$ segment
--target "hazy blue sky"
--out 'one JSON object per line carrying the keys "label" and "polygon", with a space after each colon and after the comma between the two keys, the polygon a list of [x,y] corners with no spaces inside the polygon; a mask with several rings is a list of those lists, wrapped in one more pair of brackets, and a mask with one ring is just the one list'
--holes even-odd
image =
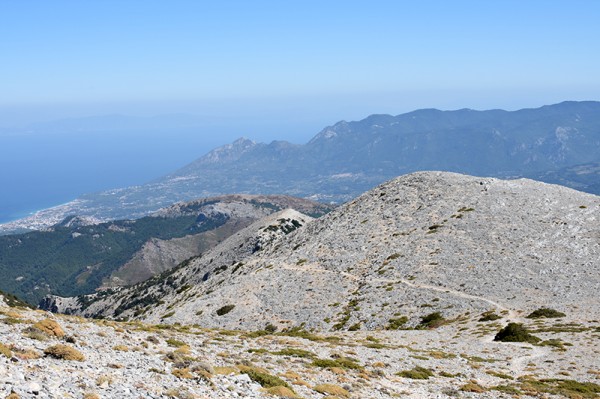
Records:
{"label": "hazy blue sky", "polygon": [[422,107],[449,109],[468,107],[477,109],[534,107],[565,100],[600,99],[600,1],[592,1],[337,1],[107,1],[22,0],[0,1],[0,126],[64,117],[114,113],[138,115],[184,112],[214,117],[229,116],[278,120],[277,126],[285,129],[285,121],[316,127],[343,119],[358,119],[375,112],[396,114]]}

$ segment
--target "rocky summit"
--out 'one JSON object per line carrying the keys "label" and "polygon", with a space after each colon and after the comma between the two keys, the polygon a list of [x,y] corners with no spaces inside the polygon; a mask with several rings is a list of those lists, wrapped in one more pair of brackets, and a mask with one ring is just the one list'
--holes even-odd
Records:
{"label": "rocky summit", "polygon": [[[72,298],[54,299],[53,309],[77,315],[62,315],[20,307],[19,303],[0,304],[0,397],[149,398],[408,398],[597,398],[600,394],[599,344],[600,340],[599,271],[599,197],[560,187],[527,180],[506,181],[438,172],[422,172],[396,178],[315,220],[291,208],[267,216],[234,234],[209,251],[143,283],[111,292]],[[91,320],[80,315],[104,317]]]}
{"label": "rocky summit", "polygon": [[600,316],[596,292],[600,287],[600,228],[597,222],[600,215],[600,198],[563,187],[526,180],[509,181],[440,172],[419,172],[389,181],[318,219],[311,220],[292,210],[272,215],[231,236],[218,246],[168,273],[110,295],[78,298],[70,309],[58,309],[88,316],[135,319],[159,323],[181,323],[232,329],[260,329],[269,324],[281,329],[301,326],[322,331],[341,330],[372,330],[384,328],[396,317],[406,317],[412,326],[429,313],[438,312],[445,318],[455,318],[467,312],[500,311],[526,312],[549,305],[561,311],[592,319]]}

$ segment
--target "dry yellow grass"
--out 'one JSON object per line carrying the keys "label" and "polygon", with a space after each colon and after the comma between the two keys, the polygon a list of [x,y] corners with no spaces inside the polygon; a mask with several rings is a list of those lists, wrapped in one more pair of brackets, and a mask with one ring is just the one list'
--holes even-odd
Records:
{"label": "dry yellow grass", "polygon": [[5,356],[6,357],[10,358],[12,356],[12,352],[10,348],[5,345],[1,343],[0,344],[0,354]]}
{"label": "dry yellow grass", "polygon": [[41,353],[37,351],[34,349],[23,349],[14,347],[12,348],[14,356],[22,360],[31,360],[38,359],[42,357]]}
{"label": "dry yellow grass", "polygon": [[274,387],[267,388],[262,390],[271,395],[283,398],[296,398],[298,397],[293,391],[286,387],[280,386],[276,386]]}
{"label": "dry yellow grass", "polygon": [[33,327],[38,329],[48,335],[57,337],[59,338],[64,337],[65,333],[61,326],[54,320],[47,318],[34,324]]}
{"label": "dry yellow grass", "polygon": [[333,373],[337,375],[342,375],[346,374],[346,371],[343,369],[339,367],[330,367],[329,370]]}
{"label": "dry yellow grass", "polygon": [[337,396],[346,398],[350,396],[349,392],[343,388],[337,385],[331,384],[320,384],[312,388],[316,391],[323,394]]}
{"label": "dry yellow grass", "polygon": [[85,359],[84,355],[76,349],[66,345],[60,344],[52,346],[45,349],[44,352],[46,355],[57,359],[79,361],[84,361]]}
{"label": "dry yellow grass", "polygon": [[239,370],[236,368],[234,367],[222,366],[220,367],[214,367],[214,370],[215,374],[222,375],[239,374]]}
{"label": "dry yellow grass", "polygon": [[96,379],[96,384],[99,386],[105,385],[107,386],[112,384],[113,382],[113,377],[105,374],[100,376]]}
{"label": "dry yellow grass", "polygon": [[179,378],[184,379],[193,379],[194,377],[194,375],[188,370],[190,369],[173,369],[172,373],[171,374]]}
{"label": "dry yellow grass", "polygon": [[461,391],[468,392],[481,393],[486,392],[486,389],[481,386],[476,382],[475,381],[471,381],[460,388]]}

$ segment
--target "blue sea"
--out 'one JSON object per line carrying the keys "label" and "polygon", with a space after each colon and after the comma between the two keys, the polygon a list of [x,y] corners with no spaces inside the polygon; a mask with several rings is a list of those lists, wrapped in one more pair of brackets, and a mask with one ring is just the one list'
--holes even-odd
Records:
{"label": "blue sea", "polygon": [[211,149],[228,142],[229,137],[222,137],[218,134],[204,134],[194,129],[181,129],[165,131],[139,132],[124,131],[72,133],[64,134],[29,134],[25,133],[0,135],[0,223],[18,219],[38,210],[68,202],[81,194],[145,183],[177,169],[205,154]]}

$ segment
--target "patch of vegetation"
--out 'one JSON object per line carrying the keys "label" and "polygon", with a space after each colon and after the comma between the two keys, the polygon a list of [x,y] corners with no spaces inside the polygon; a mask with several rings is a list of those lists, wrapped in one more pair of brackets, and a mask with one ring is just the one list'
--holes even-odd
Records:
{"label": "patch of vegetation", "polygon": [[460,388],[461,391],[466,392],[481,393],[486,392],[486,389],[474,381],[471,381]]}
{"label": "patch of vegetation", "polygon": [[548,339],[550,340],[545,340],[539,343],[540,346],[549,346],[555,348],[559,351],[564,351],[568,350],[564,347],[567,346],[572,346],[572,344],[563,341],[559,339]]}
{"label": "patch of vegetation", "polygon": [[0,344],[0,354],[8,358],[9,358],[12,356],[12,352],[10,348],[1,343]]}
{"label": "patch of vegetation", "polygon": [[341,357],[336,359],[314,359],[311,365],[322,368],[331,368],[335,367],[345,369],[361,370],[364,368],[354,359],[345,357]]}
{"label": "patch of vegetation", "polygon": [[444,318],[440,312],[434,312],[432,313],[427,315],[421,318],[421,321],[419,325],[420,328],[427,328],[431,329],[439,327],[446,323],[446,319]]}
{"label": "patch of vegetation", "polygon": [[354,324],[348,328],[348,331],[356,331],[360,330],[361,327],[361,323],[359,322]]}
{"label": "patch of vegetation", "polygon": [[169,346],[178,348],[188,345],[184,342],[173,338],[170,338],[166,340],[166,342]]}
{"label": "patch of vegetation", "polygon": [[540,327],[531,332],[536,332],[541,333],[545,332],[558,333],[563,333],[567,332],[572,333],[578,333],[583,332],[590,331],[591,328],[582,326],[575,323],[570,323],[566,324],[557,324],[553,326],[547,327]]}
{"label": "patch of vegetation", "polygon": [[289,388],[281,386],[274,386],[276,387],[264,388],[265,392],[273,396],[283,398],[297,398],[298,396]]}
{"label": "patch of vegetation", "polygon": [[512,380],[514,379],[512,376],[502,373],[491,370],[487,370],[486,373],[489,375],[499,378],[508,380]]}
{"label": "patch of vegetation", "polygon": [[175,311],[171,311],[173,312],[169,312],[161,316],[161,319],[166,319],[172,317],[175,313]]}
{"label": "patch of vegetation", "polygon": [[438,374],[439,376],[449,378],[455,378],[462,375],[461,373],[457,373],[455,374],[444,371],[440,371]]}
{"label": "patch of vegetation", "polygon": [[18,307],[29,308],[33,308],[32,306],[21,300],[16,296],[12,294],[1,291],[0,292],[0,296],[4,297],[4,302],[10,307]]}
{"label": "patch of vegetation", "polygon": [[259,384],[264,388],[268,388],[281,386],[289,389],[293,391],[289,385],[285,381],[278,377],[265,373],[253,368],[243,368],[241,372],[248,375],[251,380]]}
{"label": "patch of vegetation", "polygon": [[235,305],[231,304],[230,305],[226,305],[220,308],[216,311],[216,313],[218,316],[222,316],[232,311],[235,307]]}
{"label": "patch of vegetation", "polygon": [[178,378],[183,379],[193,379],[194,375],[186,368],[180,369],[176,368],[172,370],[171,374]]}
{"label": "patch of vegetation", "polygon": [[398,330],[408,322],[408,318],[409,317],[404,316],[397,318],[393,318],[388,321],[388,325],[384,328],[387,330]]}
{"label": "patch of vegetation", "polygon": [[395,373],[397,375],[404,378],[414,379],[418,379],[423,380],[428,379],[434,375],[432,370],[420,366],[416,366],[410,370],[406,370]]}
{"label": "patch of vegetation", "polygon": [[331,384],[320,384],[312,388],[316,391],[320,393],[325,395],[329,395],[335,397],[342,397],[346,398],[350,396],[350,393],[345,389],[337,385]]}
{"label": "patch of vegetation", "polygon": [[79,361],[84,361],[85,359],[84,355],[76,349],[72,347],[61,344],[51,346],[45,349],[44,352],[45,355],[58,359],[66,360]]}
{"label": "patch of vegetation", "polygon": [[541,308],[534,311],[527,316],[526,317],[530,319],[545,318],[561,318],[566,316],[567,315],[563,313],[550,308]]}
{"label": "patch of vegetation", "polygon": [[60,338],[64,336],[65,334],[64,330],[61,327],[56,321],[52,319],[46,318],[32,325],[32,327],[37,329],[46,334],[50,336],[54,336]]}
{"label": "patch of vegetation", "polygon": [[482,314],[480,319],[477,320],[480,322],[484,322],[493,321],[497,320],[502,319],[502,316],[498,315],[493,311],[489,311]]}
{"label": "patch of vegetation", "polygon": [[458,357],[455,354],[451,353],[444,352],[442,351],[433,350],[428,352],[427,352],[430,356],[436,359],[449,359]]}
{"label": "patch of vegetation", "polygon": [[[63,223],[56,226],[50,231],[37,231],[21,234],[0,236],[0,273],[3,277],[0,283],[0,289],[10,292],[32,305],[37,305],[44,296],[49,292],[64,296],[76,296],[91,293],[98,287],[102,285],[102,281],[122,266],[151,238],[168,239],[181,237],[214,229],[226,223],[228,218],[224,215],[218,215],[198,223],[195,215],[170,218],[158,217],[143,217],[134,221],[126,220],[107,222],[92,226],[82,226],[68,227]],[[48,286],[48,290],[44,289],[35,289],[36,286]],[[13,268],[16,263],[20,268]],[[96,265],[90,269],[88,265]]]}
{"label": "patch of vegetation", "polygon": [[533,344],[538,343],[541,339],[529,333],[529,331],[521,324],[512,322],[498,332],[494,338],[494,341],[507,342],[527,342]]}
{"label": "patch of vegetation", "polygon": [[249,353],[254,353],[261,354],[270,353],[267,349],[263,348],[251,348],[246,351]]}
{"label": "patch of vegetation", "polygon": [[560,379],[546,379],[536,380],[530,377],[526,377],[520,380],[522,381],[520,388],[528,394],[541,393],[546,393],[564,396],[571,399],[588,399],[597,398],[600,393],[600,385],[590,382],[579,382],[574,380]]}
{"label": "patch of vegetation", "polygon": [[461,354],[461,357],[472,362],[476,362],[481,363],[485,362],[489,363],[493,363],[497,361],[496,359],[488,358],[483,358],[479,356],[472,356],[465,354]]}
{"label": "patch of vegetation", "polygon": [[274,355],[287,356],[303,358],[311,358],[315,356],[312,352],[306,350],[294,348],[286,348],[279,351],[274,352],[270,352]]}
{"label": "patch of vegetation", "polygon": [[438,231],[438,229],[442,227],[442,225],[436,224],[433,225],[428,227],[428,229],[427,233],[429,234],[434,233]]}
{"label": "patch of vegetation", "polygon": [[[351,312],[359,310],[359,298],[352,298],[348,303],[344,309],[340,314],[340,318],[338,322],[331,327],[335,330],[340,330],[347,324],[351,317]],[[354,293],[356,294],[358,292],[358,291]]]}

